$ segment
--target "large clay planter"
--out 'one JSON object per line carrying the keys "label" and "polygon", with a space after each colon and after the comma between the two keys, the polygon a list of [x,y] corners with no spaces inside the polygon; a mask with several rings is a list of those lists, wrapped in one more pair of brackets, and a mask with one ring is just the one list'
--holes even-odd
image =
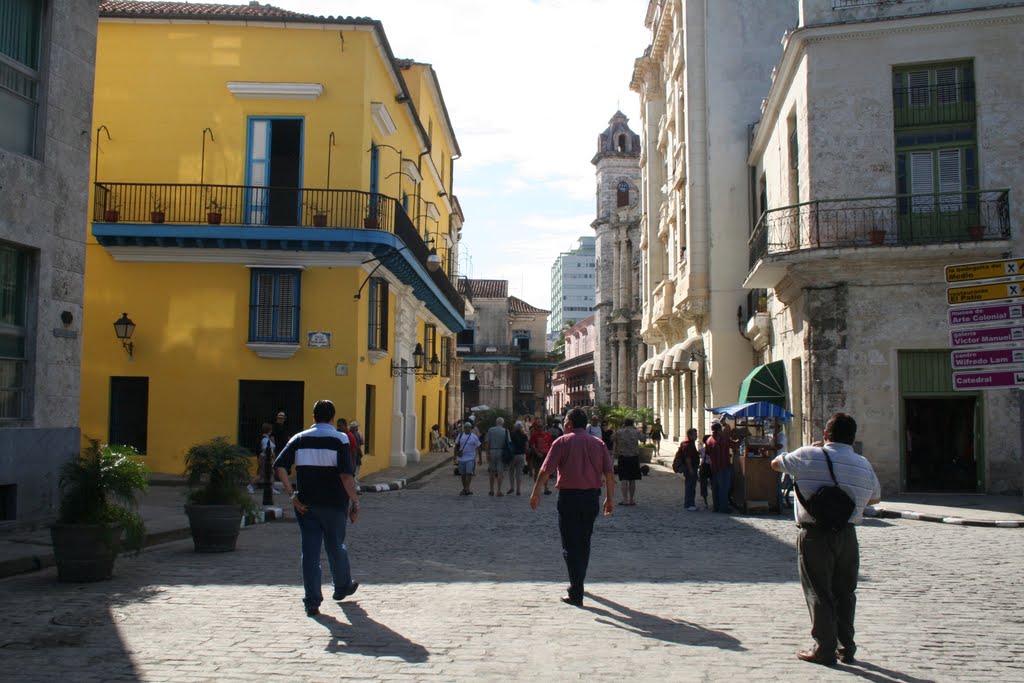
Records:
{"label": "large clay planter", "polygon": [[234,551],[241,526],[242,510],[238,504],[230,505],[187,505],[186,509],[189,519],[195,551],[205,553]]}
{"label": "large clay planter", "polygon": [[640,463],[651,463],[653,458],[654,450],[656,450],[652,447],[640,447],[639,451],[640,455]]}
{"label": "large clay planter", "polygon": [[95,524],[57,524],[50,528],[59,580],[69,582],[89,582],[111,579],[114,562],[119,552],[123,530],[119,527],[111,527]]}

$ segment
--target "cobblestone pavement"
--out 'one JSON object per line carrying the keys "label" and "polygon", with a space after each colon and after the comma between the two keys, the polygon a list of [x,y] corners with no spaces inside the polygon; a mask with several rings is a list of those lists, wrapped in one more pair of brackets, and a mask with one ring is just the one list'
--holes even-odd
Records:
{"label": "cobblestone pavement", "polygon": [[363,497],[363,517],[348,534],[354,573],[363,583],[357,594],[344,603],[325,602],[319,619],[303,616],[296,527],[291,519],[244,530],[236,553],[197,556],[187,540],[160,545],[135,558],[120,558],[114,580],[95,584],[58,584],[53,568],[0,581],[4,618],[0,628],[3,679],[13,681],[323,681],[518,680],[569,681],[684,681],[865,680],[882,682],[1024,680],[1023,547],[1020,529],[973,528],[899,520],[870,520],[861,528],[862,568],[858,608],[859,665],[829,669],[799,662],[793,653],[809,644],[809,622],[797,580],[793,523],[780,517],[727,516],[681,510],[681,481],[661,469],[639,483],[638,504],[598,521],[584,610],[559,603],[567,581],[557,541],[555,495],[544,497],[540,511],[529,511],[527,496],[489,497],[479,478],[472,497],[459,497],[456,477],[445,467],[403,491]]}

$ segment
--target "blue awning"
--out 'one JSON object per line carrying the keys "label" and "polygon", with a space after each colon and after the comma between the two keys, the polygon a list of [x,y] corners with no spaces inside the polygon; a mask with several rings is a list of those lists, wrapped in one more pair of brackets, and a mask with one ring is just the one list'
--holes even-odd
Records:
{"label": "blue awning", "polygon": [[793,414],[774,404],[764,401],[759,401],[705,409],[711,413],[717,415],[724,415],[733,418],[760,418],[769,417],[781,419],[784,423],[792,420]]}

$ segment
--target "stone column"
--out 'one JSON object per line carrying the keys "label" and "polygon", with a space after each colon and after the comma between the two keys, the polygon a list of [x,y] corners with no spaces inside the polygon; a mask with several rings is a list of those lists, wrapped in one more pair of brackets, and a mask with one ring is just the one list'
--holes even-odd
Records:
{"label": "stone column", "polygon": [[629,287],[631,271],[630,267],[629,258],[626,229],[624,227],[620,229],[618,243],[619,287],[617,294],[616,309],[629,308]]}
{"label": "stone column", "polygon": [[620,332],[618,338],[618,367],[616,392],[617,402],[621,405],[628,405],[626,394],[627,383],[626,374],[628,370],[627,353],[627,341],[624,333]]}

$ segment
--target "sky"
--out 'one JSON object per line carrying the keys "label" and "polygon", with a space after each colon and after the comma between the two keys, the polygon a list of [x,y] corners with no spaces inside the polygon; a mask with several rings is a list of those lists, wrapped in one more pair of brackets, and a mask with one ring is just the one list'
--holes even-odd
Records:
{"label": "sky", "polygon": [[381,21],[395,56],[433,65],[463,156],[454,163],[454,190],[466,217],[460,249],[460,274],[479,279],[508,279],[510,293],[542,309],[550,309],[550,269],[559,253],[573,249],[579,237],[594,234],[590,224],[595,218],[595,168],[590,162],[597,150],[597,138],[617,109],[625,113],[634,132],[640,133],[639,96],[629,89],[634,63],[649,43],[649,33],[643,24],[648,3],[643,0],[439,0],[266,0],[270,5],[320,15],[370,17]]}

